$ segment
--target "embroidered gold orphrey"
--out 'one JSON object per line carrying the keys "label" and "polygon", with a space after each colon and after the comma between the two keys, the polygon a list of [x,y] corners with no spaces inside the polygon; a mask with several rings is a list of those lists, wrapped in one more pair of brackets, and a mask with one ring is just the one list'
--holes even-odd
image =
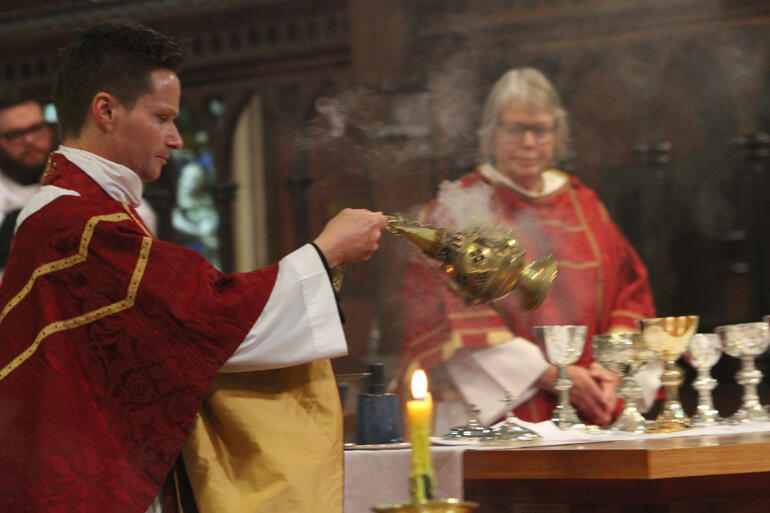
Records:
{"label": "embroidered gold orphrey", "polygon": [[[41,329],[30,346],[0,370],[0,381],[6,377],[21,364],[34,354],[44,339],[50,335],[62,331],[82,326],[127,309],[133,306],[137,290],[144,274],[152,244],[152,236],[144,236],[142,240],[140,251],[129,284],[126,297],[121,300],[69,319],[52,322]],[[19,293],[10,300],[0,313],[0,323],[16,305],[17,305],[29,294],[38,278],[44,275],[66,269],[83,262],[87,259],[90,244],[96,225],[100,222],[119,222],[136,219],[126,213],[94,216],[87,222],[81,237],[78,253],[40,266],[34,270],[29,280]]]}

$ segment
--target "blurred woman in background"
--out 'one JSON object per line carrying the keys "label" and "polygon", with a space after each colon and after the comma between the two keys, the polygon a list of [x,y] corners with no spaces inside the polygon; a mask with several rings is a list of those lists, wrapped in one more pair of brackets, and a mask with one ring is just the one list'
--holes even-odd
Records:
{"label": "blurred woman in background", "polygon": [[551,252],[559,263],[559,271],[548,296],[539,308],[529,313],[521,308],[515,294],[491,304],[468,308],[445,287],[446,276],[436,269],[437,264],[418,254],[410,261],[403,290],[405,314],[404,344],[397,378],[402,390],[409,392],[408,381],[415,368],[426,369],[436,404],[436,434],[467,421],[469,403],[479,407],[481,423],[489,424],[505,415],[505,406],[501,401],[507,389],[515,397],[516,413],[522,419],[535,422],[549,419],[556,402],[556,368],[545,360],[542,348],[532,341],[534,325],[588,325],[588,337],[580,359],[566,370],[574,384],[569,398],[583,420],[593,424],[608,425],[617,409],[617,376],[592,360],[590,338],[595,334],[617,331],[634,331],[634,320],[654,316],[654,305],[645,267],[593,191],[577,178],[551,167],[566,152],[569,135],[567,114],[555,89],[540,71],[528,68],[510,70],[496,82],[486,100],[479,135],[481,163],[473,172],[440,186],[438,196],[421,212],[420,221],[455,229],[481,223],[500,225],[509,228],[531,258]]}

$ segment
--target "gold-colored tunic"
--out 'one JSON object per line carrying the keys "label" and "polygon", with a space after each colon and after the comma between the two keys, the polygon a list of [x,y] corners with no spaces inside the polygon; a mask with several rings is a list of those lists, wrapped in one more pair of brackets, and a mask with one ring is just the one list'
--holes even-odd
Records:
{"label": "gold-colored tunic", "polygon": [[341,513],[343,509],[343,440],[341,407],[335,379],[329,359],[287,368],[243,373],[220,373],[216,378],[183,451],[184,460],[200,513],[242,512],[255,513]]}

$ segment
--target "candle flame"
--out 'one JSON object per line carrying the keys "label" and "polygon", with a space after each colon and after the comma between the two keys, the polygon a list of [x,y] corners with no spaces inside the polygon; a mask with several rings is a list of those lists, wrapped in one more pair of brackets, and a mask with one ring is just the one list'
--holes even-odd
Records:
{"label": "candle flame", "polygon": [[413,373],[411,384],[411,388],[412,396],[417,400],[421,400],[425,399],[427,392],[428,386],[427,381],[427,377],[425,373],[422,369],[419,369]]}

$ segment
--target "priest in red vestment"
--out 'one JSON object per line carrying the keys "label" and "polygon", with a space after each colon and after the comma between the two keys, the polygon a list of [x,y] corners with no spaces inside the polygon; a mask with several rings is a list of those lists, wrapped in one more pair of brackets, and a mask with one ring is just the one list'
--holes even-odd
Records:
{"label": "priest in red vestment", "polygon": [[405,334],[399,372],[401,388],[416,368],[430,369],[437,406],[436,430],[439,435],[453,425],[465,424],[469,402],[479,407],[481,422],[488,424],[504,416],[505,406],[501,401],[507,389],[517,398],[516,415],[527,421],[546,421],[557,402],[553,386],[557,373],[535,341],[532,328],[538,325],[588,325],[588,336],[581,358],[567,370],[574,383],[570,400],[587,423],[608,424],[616,407],[618,377],[592,360],[590,340],[594,334],[634,330],[634,320],[655,315],[653,301],[644,264],[610,217],[595,193],[575,177],[551,168],[555,156],[565,151],[568,135],[566,113],[554,88],[540,72],[527,68],[509,71],[497,81],[487,100],[479,133],[484,164],[456,181],[442,183],[438,196],[422,212],[420,221],[457,229],[480,223],[508,226],[531,258],[551,252],[558,262],[559,271],[548,296],[539,308],[529,313],[519,306],[516,293],[492,304],[469,308],[445,287],[446,277],[436,269],[437,264],[418,254],[411,259],[404,285]]}
{"label": "priest in red vestment", "polygon": [[[330,221],[316,240],[270,266],[247,273],[222,274],[195,252],[154,238],[136,213],[144,181],[156,180],[172,151],[183,146],[173,120],[179,113],[180,83],[176,74],[185,51],[176,41],[132,22],[112,22],[87,29],[63,52],[54,95],[64,142],[52,156],[38,192],[21,211],[0,294],[0,508],[5,512],[93,513],[174,511],[175,494],[161,488],[199,417],[199,411],[217,373],[235,375],[278,370],[315,363],[347,352],[328,268],[369,258],[386,223],[381,213],[348,209]],[[330,493],[316,498],[331,512],[341,500],[341,463],[339,468],[302,468]],[[294,505],[293,511],[314,511],[284,476],[271,467],[272,478],[262,483],[274,500]],[[336,397],[324,405],[319,395],[303,397],[309,373],[302,371],[291,385],[295,403],[334,414]],[[319,460],[342,457],[333,419],[323,438],[314,440]],[[228,467],[229,477],[236,479],[250,470]],[[265,511],[262,501],[254,498],[247,511]],[[287,454],[302,446],[279,440]],[[240,447],[243,453],[259,454],[259,447]],[[237,511],[224,502],[218,511]],[[273,383],[271,390],[281,391],[282,383]],[[191,454],[198,467],[204,459]]]}

